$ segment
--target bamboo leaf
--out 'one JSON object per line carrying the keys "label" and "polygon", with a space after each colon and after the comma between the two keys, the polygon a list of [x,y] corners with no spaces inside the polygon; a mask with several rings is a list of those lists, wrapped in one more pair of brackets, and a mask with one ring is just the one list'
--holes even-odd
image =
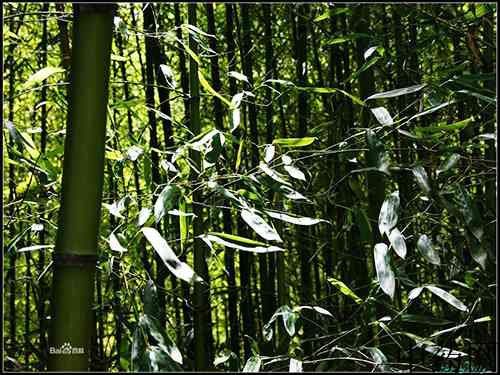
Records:
{"label": "bamboo leaf", "polygon": [[267,144],[265,147],[264,156],[264,161],[267,163],[269,163],[273,158],[275,154],[275,146],[271,144]]}
{"label": "bamboo leaf", "polygon": [[259,372],[261,365],[261,358],[258,356],[251,356],[247,361],[242,371],[243,372]]}
{"label": "bamboo leaf", "polygon": [[383,291],[392,299],[394,298],[395,286],[395,277],[393,272],[390,266],[390,260],[388,254],[388,246],[384,243],[377,243],[374,248],[374,258],[376,271],[378,280]]}
{"label": "bamboo leaf", "polygon": [[56,246],[52,245],[34,245],[32,246],[24,247],[17,250],[17,252],[25,252],[39,250],[50,248],[54,248]]}
{"label": "bamboo leaf", "polygon": [[326,220],[307,217],[290,216],[286,214],[266,210],[265,212],[271,217],[280,220],[294,224],[299,225],[307,226],[314,225],[321,222],[327,222]]}
{"label": "bamboo leaf", "polygon": [[388,237],[392,247],[393,247],[396,253],[403,259],[405,259],[405,258],[407,251],[406,243],[404,238],[400,231],[396,228],[392,229]]}
{"label": "bamboo leaf", "polygon": [[377,108],[372,108],[371,111],[374,115],[379,123],[382,125],[392,125],[393,121],[392,117],[386,108],[382,107],[375,107]]}
{"label": "bamboo leaf", "polygon": [[303,138],[284,138],[274,139],[272,143],[281,145],[283,147],[304,147],[309,145],[313,143],[317,138],[315,137],[305,137]]}
{"label": "bamboo leaf", "polygon": [[387,234],[389,236],[391,229],[395,227],[397,223],[398,219],[398,211],[400,202],[399,195],[399,191],[395,191],[388,196],[384,201],[381,207],[379,215],[378,224],[381,235]]}
{"label": "bamboo leaf", "polygon": [[263,171],[263,172],[274,180],[280,183],[284,184],[288,184],[288,182],[283,179],[280,174],[266,164],[262,162],[260,162],[259,167],[259,169]]}
{"label": "bamboo leaf", "polygon": [[420,91],[420,90],[426,86],[426,84],[419,84],[421,85],[416,85],[404,88],[397,89],[384,92],[375,94],[370,96],[366,99],[365,100],[377,99],[386,98],[390,98],[409,94]]}
{"label": "bamboo leaf", "polygon": [[422,234],[419,238],[417,242],[417,247],[420,252],[424,257],[427,260],[431,263],[436,265],[440,265],[440,258],[438,253],[434,250],[431,239],[426,236],[428,235]]}
{"label": "bamboo leaf", "polygon": [[162,190],[157,199],[154,206],[154,212],[155,220],[157,223],[162,219],[166,212],[168,212],[173,206],[176,201],[176,198],[179,192],[179,190],[176,185],[169,184]]}
{"label": "bamboo leaf", "polygon": [[51,76],[57,73],[60,73],[65,71],[64,69],[56,67],[45,67],[35,73],[29,77],[27,81],[23,84],[22,88],[25,89],[32,87],[40,83]]}
{"label": "bamboo leaf", "polygon": [[281,248],[276,246],[256,246],[252,247],[244,246],[240,244],[232,242],[227,241],[218,235],[207,234],[200,237],[211,249],[212,246],[211,241],[215,242],[221,245],[239,250],[256,253],[269,253],[273,252],[284,251],[285,250]]}
{"label": "bamboo leaf", "polygon": [[330,276],[327,280],[334,286],[343,294],[351,298],[358,304],[362,304],[363,300],[352,291],[346,284],[341,281],[331,277]]}
{"label": "bamboo leaf", "polygon": [[247,209],[243,209],[241,212],[241,217],[258,235],[267,240],[270,241],[282,242],[282,240],[277,232],[259,216],[255,213]]}
{"label": "bamboo leaf", "polygon": [[159,234],[157,230],[153,228],[146,227],[141,229],[147,240],[153,247],[167,267],[175,276],[189,283],[196,282],[202,282],[203,280],[197,275],[194,272],[187,264],[180,261],[170,247],[163,237]]}
{"label": "bamboo leaf", "polygon": [[417,298],[421,293],[423,289],[423,287],[418,287],[413,289],[409,292],[408,297],[411,300]]}
{"label": "bamboo leaf", "polygon": [[216,97],[229,107],[231,107],[231,102],[225,98],[213,89],[201,72],[201,70],[198,70],[198,76],[200,83],[205,90],[206,90],[212,95]]}
{"label": "bamboo leaf", "polygon": [[412,167],[412,172],[416,179],[417,183],[421,189],[424,193],[429,194],[431,190],[427,173],[423,166],[419,165],[418,165],[413,168]]}
{"label": "bamboo leaf", "polygon": [[294,359],[295,358],[290,358],[289,368],[289,372],[295,373],[302,372],[303,372],[302,363],[302,361]]}
{"label": "bamboo leaf", "polygon": [[111,250],[123,253],[127,251],[127,249],[122,246],[119,241],[117,237],[114,233],[111,233],[109,240],[109,243]]}
{"label": "bamboo leaf", "polygon": [[260,246],[268,246],[268,245],[262,242],[231,234],[218,232],[209,232],[208,235],[211,235],[219,237],[223,239],[229,240],[231,241],[243,243],[251,245]]}
{"label": "bamboo leaf", "polygon": [[247,76],[241,73],[234,71],[230,71],[228,74],[229,76],[241,81],[243,81],[249,84],[249,82]]}
{"label": "bamboo leaf", "polygon": [[139,213],[138,216],[137,222],[137,226],[141,226],[144,225],[149,218],[151,214],[151,209],[147,208],[142,208]]}
{"label": "bamboo leaf", "polygon": [[436,295],[444,300],[451,305],[460,310],[463,311],[467,312],[468,310],[467,306],[455,297],[449,293],[442,289],[435,286],[429,285],[428,285],[424,287],[429,290]]}
{"label": "bamboo leaf", "polygon": [[453,153],[445,159],[445,161],[440,165],[436,171],[437,176],[438,175],[451,169],[455,167],[461,157],[459,154]]}

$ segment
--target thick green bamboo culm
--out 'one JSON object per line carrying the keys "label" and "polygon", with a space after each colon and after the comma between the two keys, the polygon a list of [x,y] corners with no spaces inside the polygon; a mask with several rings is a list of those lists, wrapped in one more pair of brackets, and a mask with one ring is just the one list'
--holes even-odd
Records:
{"label": "thick green bamboo culm", "polygon": [[[89,367],[90,341],[92,318],[93,287],[96,261],[98,233],[99,228],[104,170],[104,153],[110,57],[113,26],[114,4],[83,4],[75,5],[70,79],[69,102],[64,157],[62,187],[62,197],[54,258],[53,294],[50,332],[49,337],[49,355],[48,370],[53,371],[87,371]],[[56,354],[58,350],[68,348],[71,354]]]}

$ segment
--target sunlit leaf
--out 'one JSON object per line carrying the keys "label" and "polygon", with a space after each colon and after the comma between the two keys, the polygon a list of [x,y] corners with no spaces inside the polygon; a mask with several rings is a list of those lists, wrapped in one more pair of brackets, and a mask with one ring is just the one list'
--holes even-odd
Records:
{"label": "sunlit leaf", "polygon": [[274,228],[273,228],[268,224],[259,216],[255,213],[247,209],[243,209],[241,212],[241,216],[244,221],[260,236],[265,239],[269,241],[273,241],[282,242],[281,238]]}
{"label": "sunlit leaf", "polygon": [[314,225],[321,222],[327,222],[326,220],[307,217],[304,217],[292,216],[282,213],[271,211],[266,210],[265,212],[270,216],[273,218],[294,224],[299,225],[309,226],[310,225]]}
{"label": "sunlit leaf", "polygon": [[284,168],[288,173],[290,176],[294,178],[299,180],[306,181],[306,178],[304,173],[300,170],[294,166],[290,165],[285,165]]}
{"label": "sunlit leaf", "polygon": [[211,95],[216,97],[229,107],[231,107],[231,102],[225,98],[220,94],[213,89],[201,72],[201,70],[198,70],[198,75],[199,81],[203,88],[211,94]]}
{"label": "sunlit leaf", "polygon": [[114,233],[111,233],[109,240],[109,243],[111,250],[116,251],[122,253],[126,252],[127,250],[126,248],[122,246],[117,237]]}
{"label": "sunlit leaf", "polygon": [[54,248],[56,246],[52,245],[34,245],[32,246],[24,247],[17,250],[17,252],[25,252],[39,250],[50,248]]}
{"label": "sunlit leaf", "polygon": [[461,157],[459,154],[453,153],[446,158],[444,162],[440,165],[436,171],[437,176],[438,175],[451,169],[455,167]]}
{"label": "sunlit leaf", "polygon": [[295,358],[290,358],[289,368],[289,372],[295,373],[302,372],[303,370],[302,365],[302,361],[294,359]]}
{"label": "sunlit leaf", "polygon": [[366,100],[374,99],[389,98],[405,95],[420,91],[420,90],[426,86],[426,84],[419,84],[421,85],[416,85],[404,88],[397,89],[379,93],[372,95],[365,99]]}
{"label": "sunlit leaf", "polygon": [[434,249],[431,239],[426,236],[428,235],[422,234],[419,238],[417,242],[417,247],[420,252],[424,257],[427,260],[431,263],[436,265],[440,265],[440,259],[439,255]]}
{"label": "sunlit leaf", "polygon": [[379,123],[382,125],[392,125],[393,121],[392,117],[386,108],[382,107],[378,107],[376,108],[372,108],[371,111],[374,115]]}
{"label": "sunlit leaf", "polygon": [[379,215],[378,224],[381,235],[387,234],[389,236],[391,229],[395,227],[397,223],[398,219],[398,211],[400,203],[399,191],[395,191],[388,196],[384,201],[381,207]]}
{"label": "sunlit leaf", "polygon": [[243,372],[259,372],[261,365],[261,358],[258,356],[251,356],[247,361],[242,371]]}
{"label": "sunlit leaf", "polygon": [[143,149],[137,146],[132,146],[127,150],[126,155],[129,160],[134,161],[143,153]]}
{"label": "sunlit leaf", "polygon": [[267,144],[265,147],[264,154],[264,161],[267,163],[269,163],[273,158],[275,154],[275,146],[271,144]]}
{"label": "sunlit leaf", "polygon": [[424,193],[429,194],[431,190],[427,173],[423,166],[419,165],[418,165],[413,168],[412,167],[412,172],[419,186]]}
{"label": "sunlit leaf", "polygon": [[247,76],[241,73],[234,71],[230,71],[228,74],[229,76],[241,81],[245,81],[243,82],[249,83]]}
{"label": "sunlit leaf", "polygon": [[188,265],[180,261],[163,237],[159,234],[157,230],[153,228],[146,227],[141,229],[147,240],[153,247],[167,267],[175,276],[190,283],[203,281]]}
{"label": "sunlit leaf", "polygon": [[[201,236],[201,239],[211,248],[211,241],[212,241],[221,245],[239,250],[256,253],[269,253],[273,252],[284,251],[285,250],[277,246],[257,245],[252,247],[246,246],[236,242],[230,241],[225,240],[227,239],[222,238],[221,233],[216,234],[218,235],[210,234]],[[253,240],[246,239],[238,236],[233,236],[240,239],[245,240],[249,242]],[[239,242],[245,243],[245,241],[241,241]],[[227,234],[223,234],[227,236]]]}
{"label": "sunlit leaf", "polygon": [[155,221],[159,222],[165,214],[167,212],[172,209],[176,201],[177,196],[179,192],[179,190],[176,185],[169,184],[162,190],[157,199],[154,206],[154,211]]}
{"label": "sunlit leaf", "polygon": [[404,238],[400,231],[396,228],[392,229],[389,235],[389,240],[392,247],[399,256],[404,260],[407,252],[406,243]]}
{"label": "sunlit leaf", "polygon": [[462,311],[468,311],[468,310],[467,306],[455,297],[449,293],[442,289],[438,287],[430,285],[426,285],[425,288],[429,290],[433,293],[447,302],[456,308]]}
{"label": "sunlit leaf", "polygon": [[313,143],[316,139],[316,137],[305,137],[303,138],[282,138],[274,139],[272,143],[281,145],[283,147],[304,147],[309,145]]}
{"label": "sunlit leaf", "polygon": [[65,70],[61,68],[55,67],[45,67],[35,73],[29,77],[27,81],[23,84],[23,89],[29,88],[36,85],[40,83],[54,74],[64,72]]}
{"label": "sunlit leaf", "polygon": [[263,172],[274,180],[280,183],[284,184],[288,184],[288,182],[282,178],[282,176],[277,172],[266,164],[262,162],[260,162],[259,167],[259,169],[263,171]]}
{"label": "sunlit leaf", "polygon": [[377,276],[378,280],[383,291],[392,299],[394,298],[395,286],[395,277],[390,265],[390,259],[388,255],[388,246],[384,243],[377,243],[374,248],[374,259]]}
{"label": "sunlit leaf", "polygon": [[343,294],[351,298],[358,304],[362,304],[363,300],[352,291],[346,284],[341,281],[331,277],[330,276],[327,280],[334,286]]}

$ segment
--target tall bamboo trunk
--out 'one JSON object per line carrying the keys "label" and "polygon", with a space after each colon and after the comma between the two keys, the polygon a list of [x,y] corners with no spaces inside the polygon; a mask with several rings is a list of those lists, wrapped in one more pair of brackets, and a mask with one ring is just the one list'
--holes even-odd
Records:
{"label": "tall bamboo trunk", "polygon": [[[234,255],[234,250],[227,248],[225,249],[224,260],[228,278],[228,297],[229,311],[228,313],[230,329],[230,347],[233,352],[239,356],[240,348],[240,329],[238,313],[238,294],[236,282]],[[234,25],[233,18],[232,4],[225,4],[225,33],[227,44],[227,51],[226,49],[228,71],[232,71],[236,70],[236,63],[235,44],[233,34],[233,29]],[[229,220],[224,215],[224,231],[227,233],[232,233],[232,220],[230,216],[230,212],[228,212]],[[229,94],[233,97],[236,93],[236,89],[235,78],[229,77]]]}
{"label": "tall bamboo trunk", "polygon": [[[154,89],[156,81],[155,76],[158,77],[159,61],[159,44],[156,36],[146,35],[145,39],[146,69],[146,103],[149,108],[155,109],[155,96]],[[148,109],[148,117],[150,125],[151,170],[152,182],[151,190],[153,193],[161,182],[159,166],[159,156],[156,150],[160,149],[158,138],[157,120],[154,112]],[[158,254],[155,251],[154,256],[156,267],[155,283],[158,287],[157,292],[158,299],[160,323],[163,328],[166,324],[165,295],[165,281],[168,272],[164,263]],[[149,34],[156,33],[157,29],[155,7],[153,3],[148,3],[143,10],[144,16],[144,26],[145,32]]]}
{"label": "tall bamboo trunk", "polygon": [[[193,205],[192,211],[198,219],[193,221],[194,255],[194,271],[206,282],[202,283],[196,283],[194,287],[194,331],[195,353],[195,369],[198,371],[208,370],[212,364],[213,349],[212,348],[213,342],[211,328],[210,291],[210,286],[208,270],[206,259],[207,247],[199,237],[203,232],[203,225],[202,221],[203,214],[203,210],[200,204],[202,198],[199,190],[195,190],[192,195]],[[189,67],[190,99],[190,129],[195,136],[201,132],[200,111],[200,96],[198,72],[198,63],[190,56]],[[197,19],[196,4],[188,4],[188,20],[190,25],[197,26]],[[200,170],[202,161],[200,153],[194,150],[190,150],[190,156],[196,169]],[[198,43],[190,33],[189,40],[189,47],[196,55],[198,52]],[[197,177],[196,172],[192,169],[190,178],[193,180]]]}
{"label": "tall bamboo trunk", "polygon": [[94,5],[75,5],[72,51],[70,96],[62,184],[62,197],[54,263],[52,312],[51,317],[52,322],[49,339],[50,348],[56,350],[68,343],[75,353],[70,355],[49,353],[49,371],[86,371],[89,367],[90,337],[92,322],[93,285],[96,263],[97,244],[104,173],[104,153],[106,114],[114,5]]}

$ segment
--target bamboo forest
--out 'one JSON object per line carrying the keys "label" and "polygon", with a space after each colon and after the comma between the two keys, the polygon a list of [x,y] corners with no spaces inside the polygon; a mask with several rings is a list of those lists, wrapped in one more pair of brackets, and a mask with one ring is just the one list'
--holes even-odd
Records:
{"label": "bamboo forest", "polygon": [[10,372],[80,371],[101,372],[493,372],[497,370],[496,298],[497,192],[496,3],[121,3],[7,2],[2,5],[3,33],[3,289],[3,370]]}

